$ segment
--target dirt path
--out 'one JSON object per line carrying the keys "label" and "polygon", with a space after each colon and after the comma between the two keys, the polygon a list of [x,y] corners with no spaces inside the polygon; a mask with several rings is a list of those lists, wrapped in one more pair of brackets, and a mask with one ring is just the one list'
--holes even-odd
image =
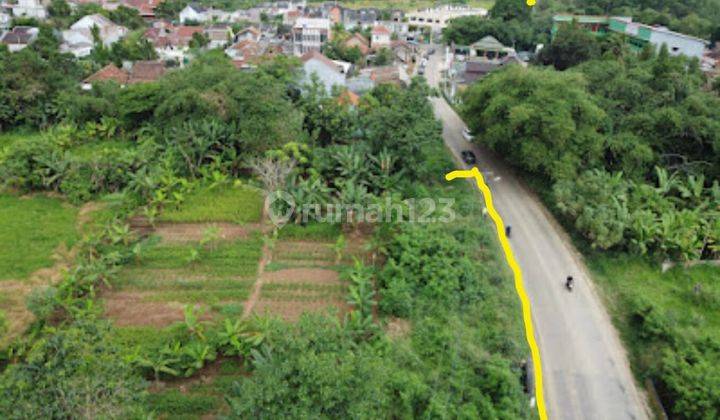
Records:
{"label": "dirt path", "polygon": [[269,244],[264,244],[262,250],[262,256],[258,266],[257,279],[253,287],[253,290],[245,304],[243,314],[243,318],[246,318],[250,315],[260,299],[262,286],[264,282],[265,275],[264,277],[265,268],[272,258],[272,254],[268,245]]}
{"label": "dirt path", "polygon": [[[258,267],[257,278],[252,291],[248,299],[245,303],[242,318],[248,318],[260,299],[265,269],[272,259],[272,252],[267,241],[263,244],[261,258]],[[262,232],[267,238],[267,234],[272,231],[272,225],[270,224],[267,216],[265,207],[263,207],[260,223],[257,224],[258,230]]]}

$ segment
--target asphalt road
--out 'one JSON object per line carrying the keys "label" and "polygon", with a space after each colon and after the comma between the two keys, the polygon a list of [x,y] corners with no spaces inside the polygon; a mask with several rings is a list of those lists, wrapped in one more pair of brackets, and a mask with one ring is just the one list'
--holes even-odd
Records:
{"label": "asphalt road", "polygon": [[[461,150],[473,150],[478,159],[477,165],[493,193],[495,206],[506,224],[512,225],[511,246],[522,271],[532,310],[532,315],[542,359],[545,394],[548,415],[552,419],[645,419],[650,417],[645,398],[634,381],[624,349],[605,309],[590,280],[583,262],[566,235],[532,192],[515,177],[510,169],[489,151],[467,142],[461,134],[465,124],[443,98],[432,98],[435,114],[443,122],[443,136],[447,146],[459,162]],[[437,85],[443,55],[443,48],[437,48],[437,52],[431,56],[427,66],[426,77],[431,86]],[[576,281],[574,292],[568,292],[563,285],[566,275],[573,275]]]}

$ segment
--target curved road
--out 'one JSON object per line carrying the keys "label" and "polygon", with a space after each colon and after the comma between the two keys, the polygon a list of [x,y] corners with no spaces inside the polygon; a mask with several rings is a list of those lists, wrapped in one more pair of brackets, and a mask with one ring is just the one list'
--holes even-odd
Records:
{"label": "curved road", "polygon": [[[473,150],[478,159],[477,164],[492,191],[495,205],[506,225],[512,225],[511,244],[516,258],[522,269],[526,288],[531,304],[533,320],[543,365],[544,390],[549,419],[646,419],[650,416],[644,396],[635,384],[623,347],[606,311],[594,289],[581,259],[562,230],[532,192],[527,189],[500,160],[487,150],[467,142],[462,135],[464,123],[443,98],[432,98],[435,114],[443,122],[443,138],[459,163],[461,150]],[[437,52],[431,56],[425,72],[430,86],[437,86],[443,53],[442,48],[437,48]],[[564,288],[564,278],[570,274],[576,278],[576,289],[571,293]]]}

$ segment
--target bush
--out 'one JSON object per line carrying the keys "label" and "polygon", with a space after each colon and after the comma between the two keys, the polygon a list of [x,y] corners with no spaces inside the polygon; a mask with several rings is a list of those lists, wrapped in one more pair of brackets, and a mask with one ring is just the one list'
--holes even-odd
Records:
{"label": "bush", "polygon": [[659,392],[664,401],[671,403],[669,409],[673,418],[682,419],[715,419],[720,417],[720,370],[716,369],[720,361],[720,342],[707,340],[696,345],[684,344],[680,347],[664,351],[659,377]]}
{"label": "bush", "polygon": [[110,345],[108,340],[109,324],[98,321],[79,321],[71,325],[58,329],[46,328],[43,337],[33,344],[23,362],[11,365],[0,375],[0,410],[6,418],[126,418],[143,415],[141,405],[144,394],[144,383],[126,363],[122,349]]}
{"label": "bush", "polygon": [[34,288],[26,298],[26,305],[29,311],[38,319],[46,319],[54,312],[58,304],[57,300],[58,294],[57,288],[50,286],[45,287],[40,287]]}
{"label": "bush", "polygon": [[442,226],[435,225],[430,230],[426,226],[404,225],[387,246],[387,261],[378,278],[381,296],[380,307],[383,311],[398,316],[407,317],[412,314],[419,300],[427,302],[438,302],[450,308],[454,308],[461,302],[473,301],[479,298],[481,292],[476,268],[467,254],[466,247]]}

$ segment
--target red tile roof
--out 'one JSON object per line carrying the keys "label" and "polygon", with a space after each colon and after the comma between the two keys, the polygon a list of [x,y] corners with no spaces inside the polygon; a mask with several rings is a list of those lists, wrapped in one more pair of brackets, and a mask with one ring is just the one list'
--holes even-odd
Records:
{"label": "red tile roof", "polygon": [[163,63],[159,61],[136,61],[132,67],[128,81],[129,84],[154,81],[160,78],[165,72],[165,68]]}
{"label": "red tile roof", "polygon": [[129,76],[127,72],[117,67],[113,64],[109,64],[100,70],[95,73],[84,80],[85,83],[92,83],[98,81],[108,81],[112,80],[120,84],[126,84],[128,80]]}
{"label": "red tile roof", "polygon": [[347,47],[351,47],[355,46],[359,48],[361,54],[365,55],[369,53],[370,49],[368,41],[364,37],[358,33],[354,33],[353,36],[344,41],[344,45]]}
{"label": "red tile roof", "polygon": [[383,35],[390,35],[391,31],[389,29],[382,25],[378,25],[374,27],[373,26],[372,34]]}
{"label": "red tile roof", "polygon": [[203,32],[203,28],[199,26],[180,26],[176,28],[176,33],[178,37],[191,39],[194,33],[201,33]]}
{"label": "red tile roof", "polygon": [[360,97],[358,95],[347,89],[341,93],[338,97],[338,103],[344,105],[346,104],[356,106],[359,104]]}
{"label": "red tile roof", "polygon": [[318,51],[312,50],[304,54],[301,59],[304,63],[312,59],[318,60],[322,62],[328,66],[338,71],[338,66],[331,60]]}

